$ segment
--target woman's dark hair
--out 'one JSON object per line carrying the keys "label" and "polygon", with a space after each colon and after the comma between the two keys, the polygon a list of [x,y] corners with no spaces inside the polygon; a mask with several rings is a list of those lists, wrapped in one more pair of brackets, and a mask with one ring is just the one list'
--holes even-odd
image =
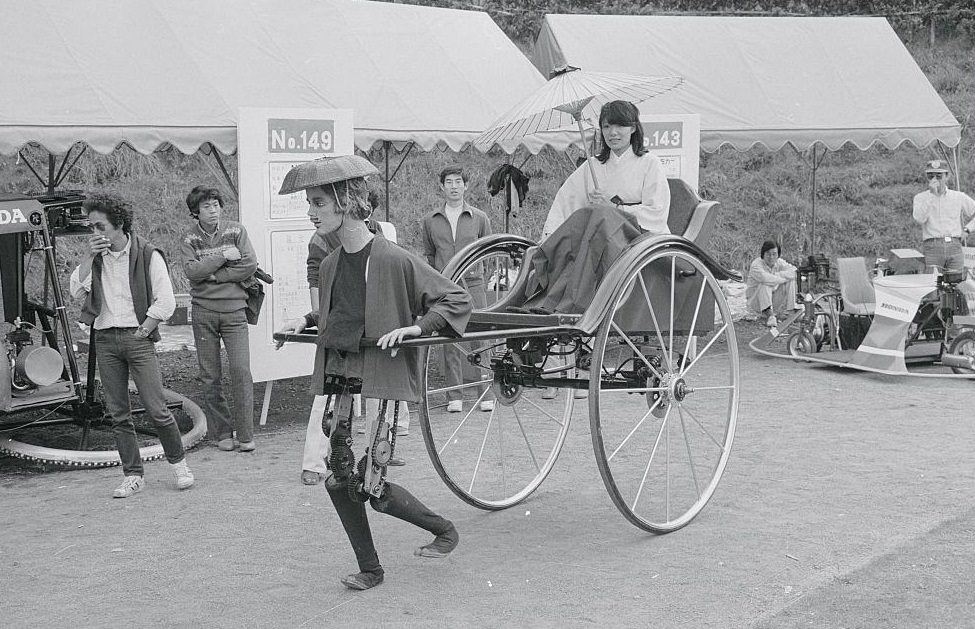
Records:
{"label": "woman's dark hair", "polygon": [[760,255],[760,257],[764,257],[765,253],[772,249],[776,249],[777,253],[781,254],[781,249],[779,245],[773,240],[765,240],[762,245]]}
{"label": "woman's dark hair", "polygon": [[204,202],[212,200],[217,200],[222,209],[224,206],[224,202],[218,189],[202,186],[195,186],[186,197],[186,203],[192,217],[198,218],[199,214],[199,206]]}
{"label": "woman's dark hair", "polygon": [[631,146],[635,155],[640,156],[647,152],[644,143],[644,131],[639,119],[639,109],[629,101],[617,100],[606,103],[601,109],[599,119],[599,131],[598,135],[601,148],[596,157],[602,164],[607,162],[611,150],[602,137],[602,124],[607,124],[632,127],[633,131],[630,140]]}
{"label": "woman's dark hair", "polygon": [[117,229],[121,228],[126,235],[130,234],[132,222],[132,214],[128,204],[119,197],[113,195],[101,194],[97,194],[88,197],[83,203],[83,208],[87,216],[94,212],[99,212],[105,215],[108,221],[113,227]]}

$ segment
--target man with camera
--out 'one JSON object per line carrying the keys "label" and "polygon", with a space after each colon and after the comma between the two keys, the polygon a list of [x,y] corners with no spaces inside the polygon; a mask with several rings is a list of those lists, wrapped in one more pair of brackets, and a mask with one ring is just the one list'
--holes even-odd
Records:
{"label": "man with camera", "polygon": [[946,161],[934,160],[926,163],[925,173],[928,180],[928,189],[915,195],[913,202],[913,219],[921,224],[923,241],[922,248],[926,266],[935,266],[944,271],[962,271],[964,267],[964,258],[962,248],[962,242],[975,227],[975,200],[960,191],[948,189],[947,185],[950,177]]}
{"label": "man with camera", "polygon": [[128,385],[129,377],[134,381],[142,403],[154,424],[167,461],[171,464],[178,489],[186,489],[194,484],[194,477],[187,465],[179,429],[165,399],[154,343],[160,339],[157,326],[175,311],[175,299],[165,260],[157,248],[131,232],[132,216],[128,206],[118,198],[107,196],[94,196],[85,201],[84,208],[94,231],[89,240],[89,252],[69,277],[72,297],[85,300],[80,321],[92,326],[98,367],[103,387],[107,413],[110,417],[125,479],[114,491],[114,498],[128,498],[144,488],[144,470],[132,417]]}
{"label": "man with camera", "polygon": [[[220,191],[198,185],[187,196],[186,205],[198,224],[183,237],[182,246],[185,273],[191,283],[192,319],[195,345],[204,389],[204,405],[210,438],[215,440],[220,450],[250,452],[257,449],[253,438],[253,381],[249,366],[248,322],[246,312],[248,293],[240,283],[251,278],[257,269],[256,255],[243,226],[236,222],[220,218],[224,203]],[[222,389],[221,338],[227,351],[232,385],[234,411],[232,416]]]}

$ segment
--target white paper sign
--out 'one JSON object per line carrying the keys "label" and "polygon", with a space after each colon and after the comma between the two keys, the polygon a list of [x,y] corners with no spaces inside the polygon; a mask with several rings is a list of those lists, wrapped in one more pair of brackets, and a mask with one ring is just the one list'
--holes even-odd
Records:
{"label": "white paper sign", "polygon": [[274,283],[266,288],[266,297],[258,325],[250,327],[250,354],[253,379],[257,382],[308,375],[313,371],[314,344],[288,343],[280,350],[274,350],[273,332],[290,319],[300,317],[311,310],[306,268],[307,245],[314,230],[307,216],[308,207],[304,192],[280,197],[278,191],[285,176],[293,165],[324,156],[353,154],[354,148],[352,110],[314,109],[274,109],[240,108],[238,123],[240,218],[249,235],[261,267],[274,277]]}
{"label": "white paper sign", "polygon": [[663,114],[657,115],[641,114],[640,119],[644,132],[644,145],[661,160],[668,178],[681,178],[697,192],[699,179],[700,129],[700,116],[696,114]]}

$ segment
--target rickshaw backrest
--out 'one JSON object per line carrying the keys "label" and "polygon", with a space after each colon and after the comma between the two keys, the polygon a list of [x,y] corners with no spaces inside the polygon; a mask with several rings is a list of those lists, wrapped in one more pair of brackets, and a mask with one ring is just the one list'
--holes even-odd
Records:
{"label": "rickshaw backrest", "polygon": [[866,268],[865,258],[861,257],[837,258],[837,268],[844,311],[850,314],[863,315],[873,315],[875,310],[875,293]]}
{"label": "rickshaw backrest", "polygon": [[703,201],[692,188],[681,179],[672,178],[668,180],[671,200],[668,221],[668,226],[672,234],[681,235],[685,238],[706,249],[715,223],[717,201]]}

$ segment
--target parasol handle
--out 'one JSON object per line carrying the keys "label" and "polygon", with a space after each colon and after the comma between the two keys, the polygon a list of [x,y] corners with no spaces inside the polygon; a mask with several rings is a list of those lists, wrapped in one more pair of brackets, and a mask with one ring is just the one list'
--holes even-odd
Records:
{"label": "parasol handle", "polygon": [[576,122],[581,137],[586,160],[592,177],[595,189],[598,190],[600,187],[595,171],[594,167],[590,159],[590,157],[581,118],[581,112],[573,116]]}

